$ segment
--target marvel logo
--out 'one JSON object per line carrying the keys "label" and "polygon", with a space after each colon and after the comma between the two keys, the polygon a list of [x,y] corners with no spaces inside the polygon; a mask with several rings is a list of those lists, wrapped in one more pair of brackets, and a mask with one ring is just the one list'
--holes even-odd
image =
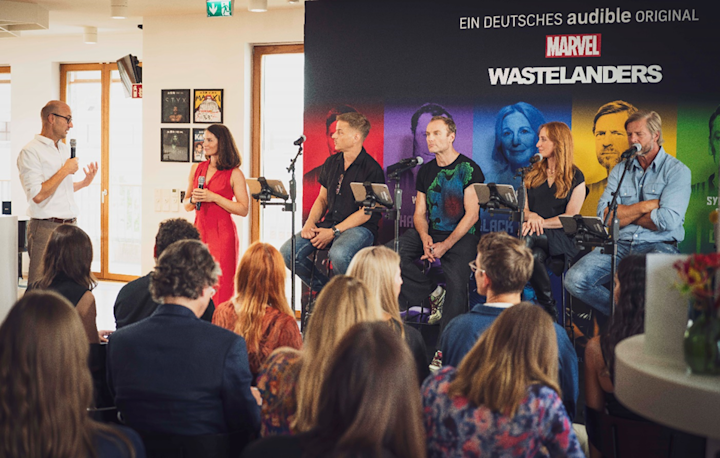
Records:
{"label": "marvel logo", "polygon": [[590,57],[599,57],[601,54],[601,34],[580,34],[576,35],[550,35],[546,36],[546,58]]}

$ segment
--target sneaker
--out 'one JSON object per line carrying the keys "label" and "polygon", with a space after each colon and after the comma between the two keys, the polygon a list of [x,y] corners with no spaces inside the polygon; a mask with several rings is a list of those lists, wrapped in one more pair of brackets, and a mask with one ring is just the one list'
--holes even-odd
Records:
{"label": "sneaker", "polygon": [[430,296],[431,312],[428,322],[431,325],[438,324],[442,317],[444,301],[446,296],[446,290],[441,287],[437,287],[441,290],[439,294]]}
{"label": "sneaker", "polygon": [[439,350],[437,350],[434,356],[432,361],[429,366],[429,368],[431,372],[435,372],[439,370],[442,366],[442,352]]}

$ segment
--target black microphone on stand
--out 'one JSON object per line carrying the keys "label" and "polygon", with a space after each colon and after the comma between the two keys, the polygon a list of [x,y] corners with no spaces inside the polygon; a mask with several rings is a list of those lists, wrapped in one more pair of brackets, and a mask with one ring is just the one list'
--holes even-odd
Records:
{"label": "black microphone on stand", "polygon": [[306,140],[307,139],[305,135],[303,133],[297,140],[293,142],[293,145],[298,146],[302,145]]}
{"label": "black microphone on stand", "polygon": [[634,143],[629,149],[622,153],[621,158],[622,159],[633,159],[637,153],[641,152],[642,146],[640,143]]}
{"label": "black microphone on stand", "polygon": [[387,174],[389,175],[393,174],[398,175],[405,171],[413,168],[424,163],[424,159],[420,156],[415,157],[403,159],[396,163],[387,167]]}
{"label": "black microphone on stand", "polygon": [[77,157],[76,156],[76,139],[71,139],[70,141],[71,153],[70,157],[73,158]]}
{"label": "black microphone on stand", "polygon": [[[205,178],[204,176],[200,176],[198,179],[198,188],[203,190],[205,182]],[[199,211],[201,207],[201,202],[197,202],[196,205],[196,211]]]}
{"label": "black microphone on stand", "polygon": [[531,165],[539,162],[543,160],[543,156],[539,153],[537,153],[533,156],[532,156],[529,162]]}

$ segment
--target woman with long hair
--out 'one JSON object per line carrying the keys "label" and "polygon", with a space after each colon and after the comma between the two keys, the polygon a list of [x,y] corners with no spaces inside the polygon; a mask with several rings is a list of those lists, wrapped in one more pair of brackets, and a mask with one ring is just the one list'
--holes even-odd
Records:
{"label": "woman with long hair", "polygon": [[0,329],[0,457],[135,457],[142,458],[146,454],[139,435],[127,427],[111,426],[93,421],[86,410],[92,405],[93,388],[91,375],[87,364],[89,351],[82,322],[70,303],[57,293],[49,291],[28,291],[12,308]]}
{"label": "woman with long hair", "polygon": [[426,380],[422,388],[428,457],[462,456],[541,456],[543,446],[553,456],[584,457],[562,402],[558,382],[558,350],[553,322],[544,311],[532,304],[524,302],[506,309],[482,335],[457,368],[445,367]]}
{"label": "woman with long hair", "polygon": [[302,338],[293,313],[286,298],[285,291],[286,268],[281,253],[270,244],[255,241],[244,254],[237,269],[235,280],[236,294],[234,298],[218,306],[213,316],[213,323],[243,336],[246,342],[250,367],[253,377],[257,376],[260,366],[275,349],[281,347],[291,347],[299,350],[302,345]]}
{"label": "woman with long hair", "polygon": [[644,332],[645,303],[646,255],[628,255],[619,262],[614,292],[616,303],[614,314],[606,329],[599,335],[589,341],[585,350],[585,387],[587,407],[616,416],[637,420],[641,418],[618,402],[614,395],[614,378],[615,348],[620,341]]}
{"label": "woman with long hair", "polygon": [[99,337],[96,322],[96,303],[92,291],[98,283],[91,272],[93,253],[92,243],[89,237],[83,230],[76,226],[67,224],[59,225],[52,233],[45,250],[42,262],[42,275],[39,281],[29,285],[28,290],[40,289],[55,291],[67,299],[76,309],[81,319],[89,343],[98,343],[107,339]]}
{"label": "woman with long hair", "polygon": [[307,432],[293,436],[279,436],[266,438],[248,447],[242,457],[248,458],[274,456],[303,457],[365,457],[424,458],[426,453],[419,392],[415,380],[415,369],[409,350],[396,333],[383,323],[366,323],[357,323],[347,331],[335,349],[330,359],[319,396],[315,424]]}
{"label": "woman with long hair", "polygon": [[203,145],[206,161],[193,165],[189,175],[189,180],[184,207],[187,211],[196,210],[195,222],[203,242],[207,244],[211,253],[221,267],[218,291],[215,298],[218,304],[229,300],[233,295],[233,281],[238,260],[239,244],[236,226],[230,215],[248,216],[249,200],[245,178],[240,168],[242,160],[234,140],[228,128],[220,124],[212,124],[205,130]]}
{"label": "woman with long hair", "polygon": [[362,249],[354,256],[346,274],[361,279],[368,285],[373,285],[371,292],[375,293],[376,300],[383,310],[385,319],[398,333],[402,335],[409,346],[415,360],[419,382],[420,384],[429,374],[429,368],[427,358],[427,349],[423,338],[419,331],[411,326],[406,325],[401,319],[398,299],[402,282],[402,278],[400,266],[400,256],[392,250],[384,246],[375,246]]}
{"label": "woman with long hair", "polygon": [[538,136],[537,149],[543,160],[535,164],[525,178],[525,185],[527,189],[527,199],[525,199],[525,219],[522,229],[522,235],[526,237],[527,246],[532,250],[535,262],[533,272],[530,281],[540,305],[557,321],[557,310],[546,265],[546,261],[555,256],[564,256],[566,265],[578,252],[572,240],[563,231],[559,216],[571,216],[579,213],[586,196],[585,178],[580,169],[573,165],[573,140],[571,131],[566,124],[559,122],[550,122],[540,127]]}
{"label": "woman with long hair", "polygon": [[359,322],[383,321],[383,311],[364,282],[356,278],[344,275],[339,275],[332,278],[319,294],[309,322],[302,351],[287,349],[276,350],[262,366],[257,378],[257,385],[263,400],[261,411],[261,435],[276,435],[309,430],[315,424],[318,404],[321,397],[321,387],[327,367],[339,341],[350,327]]}

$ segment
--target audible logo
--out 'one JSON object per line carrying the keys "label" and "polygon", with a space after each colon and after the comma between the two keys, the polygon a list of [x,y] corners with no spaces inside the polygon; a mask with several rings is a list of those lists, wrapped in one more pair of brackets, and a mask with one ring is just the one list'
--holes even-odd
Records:
{"label": "audible logo", "polygon": [[590,57],[599,57],[601,54],[601,34],[581,34],[577,35],[550,35],[546,36],[546,58]]}

